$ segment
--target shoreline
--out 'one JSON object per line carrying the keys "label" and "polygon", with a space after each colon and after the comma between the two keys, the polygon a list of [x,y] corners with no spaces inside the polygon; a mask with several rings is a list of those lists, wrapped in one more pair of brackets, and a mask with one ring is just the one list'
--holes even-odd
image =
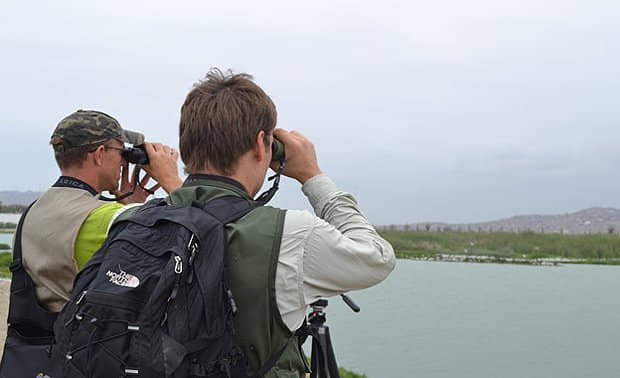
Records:
{"label": "shoreline", "polygon": [[522,265],[545,266],[561,266],[566,264],[579,265],[620,265],[620,259],[613,258],[609,259],[587,259],[567,258],[555,257],[533,258],[508,258],[484,255],[471,255],[449,254],[438,254],[429,256],[398,256],[397,259],[423,261],[449,262],[468,263],[486,263],[505,264]]}

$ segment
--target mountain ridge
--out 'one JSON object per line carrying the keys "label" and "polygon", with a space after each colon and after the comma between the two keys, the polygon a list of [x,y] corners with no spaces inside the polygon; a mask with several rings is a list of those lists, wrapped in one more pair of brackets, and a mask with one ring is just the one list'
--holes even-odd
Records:
{"label": "mountain ridge", "polygon": [[[511,217],[482,222],[462,223],[432,222],[419,222],[402,225],[395,225],[385,226],[379,228],[392,228],[408,230],[424,230],[441,231],[445,230],[462,231],[487,231],[551,233],[576,234],[599,233],[620,233],[620,209],[609,207],[592,207],[570,213],[558,214],[527,214],[515,215]],[[0,190],[0,202],[4,205],[27,205],[42,195],[41,191],[16,191]]]}
{"label": "mountain ridge", "polygon": [[410,230],[449,231],[467,231],[490,232],[497,231],[502,232],[523,232],[546,233],[578,234],[599,233],[618,233],[620,229],[620,209],[609,207],[593,207],[569,213],[559,214],[536,214],[516,215],[511,217],[482,222],[462,223],[430,222],[420,222],[404,225],[390,225],[391,228]]}
{"label": "mountain ridge", "polygon": [[27,205],[39,197],[44,193],[40,191],[26,191],[4,190],[0,190],[0,202],[4,205]]}

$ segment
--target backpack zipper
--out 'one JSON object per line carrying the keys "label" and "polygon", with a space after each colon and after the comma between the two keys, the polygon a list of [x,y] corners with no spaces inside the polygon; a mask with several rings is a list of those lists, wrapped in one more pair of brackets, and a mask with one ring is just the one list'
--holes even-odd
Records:
{"label": "backpack zipper", "polygon": [[174,259],[175,261],[174,272],[176,276],[175,281],[174,287],[169,298],[168,297],[168,301],[173,300],[176,298],[180,284],[182,274],[183,270],[183,262],[181,256],[175,254]]}
{"label": "backpack zipper", "polygon": [[181,274],[183,269],[182,260],[180,256],[176,255],[175,255],[174,259],[175,261],[175,265],[174,270],[177,275],[179,275]]}
{"label": "backpack zipper", "polygon": [[196,235],[192,233],[189,241],[187,247],[189,254],[188,265],[189,271],[187,281],[186,281],[188,285],[193,282],[194,274],[193,263],[196,256],[199,250],[199,243],[196,239]]}
{"label": "backpack zipper", "polygon": [[73,315],[63,326],[67,327],[76,319],[79,321],[81,321],[83,317],[78,313],[80,308],[80,304],[84,298],[88,291],[89,290],[83,290],[80,295],[78,299],[75,303],[75,310]]}
{"label": "backpack zipper", "polygon": [[174,268],[175,278],[175,283],[172,290],[170,295],[167,300],[166,305],[166,309],[164,312],[164,317],[160,323],[160,327],[163,327],[167,321],[168,317],[168,308],[169,302],[175,299],[178,293],[181,278],[183,270],[183,262],[180,256],[175,254],[173,258],[175,262]]}
{"label": "backpack zipper", "polygon": [[77,301],[76,300],[76,305],[79,305],[84,298],[88,291],[89,290],[83,290],[81,294]]}

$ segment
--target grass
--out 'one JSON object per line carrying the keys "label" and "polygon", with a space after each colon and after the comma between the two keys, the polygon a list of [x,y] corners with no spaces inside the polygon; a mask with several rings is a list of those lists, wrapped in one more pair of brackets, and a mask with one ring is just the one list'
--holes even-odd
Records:
{"label": "grass", "polygon": [[339,368],[339,373],[341,378],[367,378],[367,376],[363,374],[358,374],[354,372],[348,370],[344,368]]}
{"label": "grass", "polygon": [[527,259],[558,258],[580,260],[575,263],[614,264],[620,264],[620,237],[616,235],[606,234],[572,235],[550,234],[540,234],[528,232],[518,234],[505,232],[439,232],[386,230],[380,233],[392,244],[398,258],[426,258],[444,254],[472,256],[491,256],[499,260],[508,258]]}
{"label": "grass", "polygon": [[6,252],[4,253],[0,253],[0,277],[9,278],[11,277],[11,274],[9,270],[9,265],[11,264],[12,260],[12,254],[10,253]]}

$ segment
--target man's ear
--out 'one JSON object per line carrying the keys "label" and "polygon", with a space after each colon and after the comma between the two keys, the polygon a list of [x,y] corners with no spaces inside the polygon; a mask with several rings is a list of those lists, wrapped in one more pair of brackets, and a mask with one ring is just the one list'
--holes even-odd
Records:
{"label": "man's ear", "polygon": [[100,166],[103,165],[105,148],[104,145],[100,145],[92,152],[92,156],[93,162],[96,166]]}
{"label": "man's ear", "polygon": [[253,149],[254,151],[254,155],[258,161],[262,161],[262,160],[267,158],[267,150],[265,147],[264,140],[266,136],[265,131],[260,129],[259,133],[257,133],[254,146]]}

